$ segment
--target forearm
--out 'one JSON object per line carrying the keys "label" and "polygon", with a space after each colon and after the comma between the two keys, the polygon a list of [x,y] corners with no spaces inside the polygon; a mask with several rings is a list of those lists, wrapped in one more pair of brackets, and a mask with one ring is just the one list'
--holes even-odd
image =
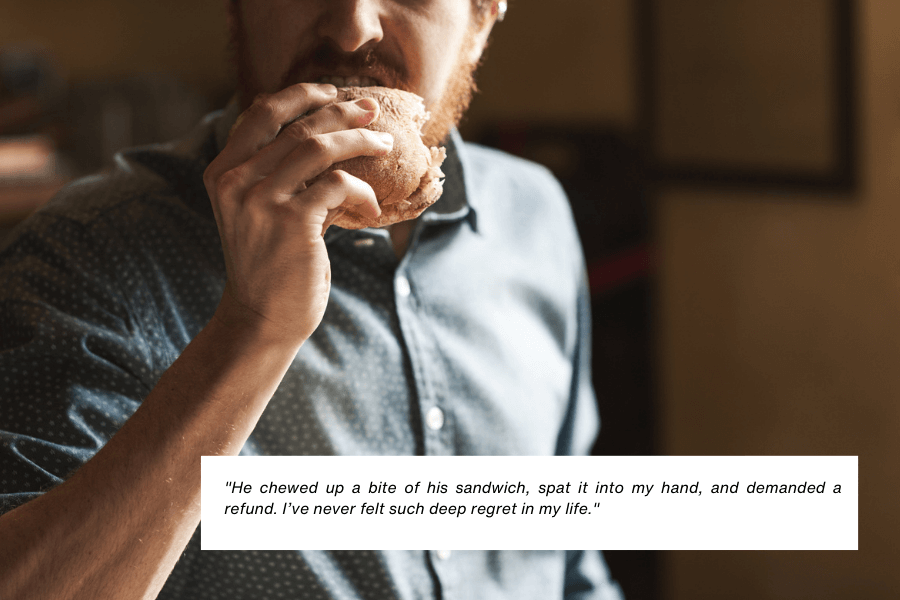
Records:
{"label": "forearm", "polygon": [[234,455],[240,451],[300,346],[268,336],[258,328],[233,327],[229,313],[220,311],[163,376],[135,413],[112,439],[65,483],[0,518],[0,598],[155,598],[199,523],[200,461],[201,455]]}

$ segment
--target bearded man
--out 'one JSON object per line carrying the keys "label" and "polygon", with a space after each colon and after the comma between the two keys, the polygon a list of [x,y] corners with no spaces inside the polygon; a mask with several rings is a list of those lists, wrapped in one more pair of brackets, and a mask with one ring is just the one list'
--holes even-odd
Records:
{"label": "bearded man", "polygon": [[[239,82],[236,100],[180,142],[122,152],[113,171],[73,184],[21,228],[2,256],[0,302],[0,486],[0,598],[516,598],[619,598],[598,552],[199,552],[200,456],[245,454],[530,455],[585,453],[598,425],[589,371],[589,319],[582,258],[565,198],[546,170],[499,153],[462,143],[454,127],[472,95],[472,74],[502,7],[496,2],[453,0],[235,0],[228,8]],[[374,84],[419,93],[433,114],[426,136],[447,146],[444,197],[415,220],[383,229],[343,230],[327,226],[339,210],[374,216],[380,211],[371,186],[339,169],[314,179],[333,164],[353,157],[386,154],[394,141],[363,127],[378,118],[379,106],[370,100],[335,103],[336,86]]]}

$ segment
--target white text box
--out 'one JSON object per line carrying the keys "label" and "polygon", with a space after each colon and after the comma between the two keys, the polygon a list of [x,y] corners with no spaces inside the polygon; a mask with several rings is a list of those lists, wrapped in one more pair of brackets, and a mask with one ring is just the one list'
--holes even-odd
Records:
{"label": "white text box", "polygon": [[202,457],[202,549],[207,550],[497,549],[637,549],[854,550],[858,548],[858,457],[699,457],[369,457]]}

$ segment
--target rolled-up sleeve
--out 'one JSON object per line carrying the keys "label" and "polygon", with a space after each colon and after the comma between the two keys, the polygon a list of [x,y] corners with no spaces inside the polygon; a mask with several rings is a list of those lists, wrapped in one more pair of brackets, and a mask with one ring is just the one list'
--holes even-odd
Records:
{"label": "rolled-up sleeve", "polygon": [[0,256],[0,464],[0,514],[32,499],[66,479],[76,469],[92,457],[136,410],[154,377],[151,356],[139,327],[114,277],[108,242],[99,240],[95,231],[79,222],[42,215],[28,223]]}

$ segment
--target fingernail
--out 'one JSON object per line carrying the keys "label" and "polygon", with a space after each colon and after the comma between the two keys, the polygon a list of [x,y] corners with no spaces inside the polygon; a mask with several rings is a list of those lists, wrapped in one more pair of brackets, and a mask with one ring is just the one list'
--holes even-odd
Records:
{"label": "fingernail", "polygon": [[337,91],[337,87],[332,84],[319,84],[323,92],[324,92],[330,95],[336,95]]}
{"label": "fingernail", "polygon": [[377,132],[379,138],[383,144],[389,147],[393,147],[393,137],[390,133],[384,132]]}
{"label": "fingernail", "polygon": [[377,103],[374,99],[368,98],[364,98],[356,101],[356,105],[365,110],[369,112],[375,111],[378,107]]}

